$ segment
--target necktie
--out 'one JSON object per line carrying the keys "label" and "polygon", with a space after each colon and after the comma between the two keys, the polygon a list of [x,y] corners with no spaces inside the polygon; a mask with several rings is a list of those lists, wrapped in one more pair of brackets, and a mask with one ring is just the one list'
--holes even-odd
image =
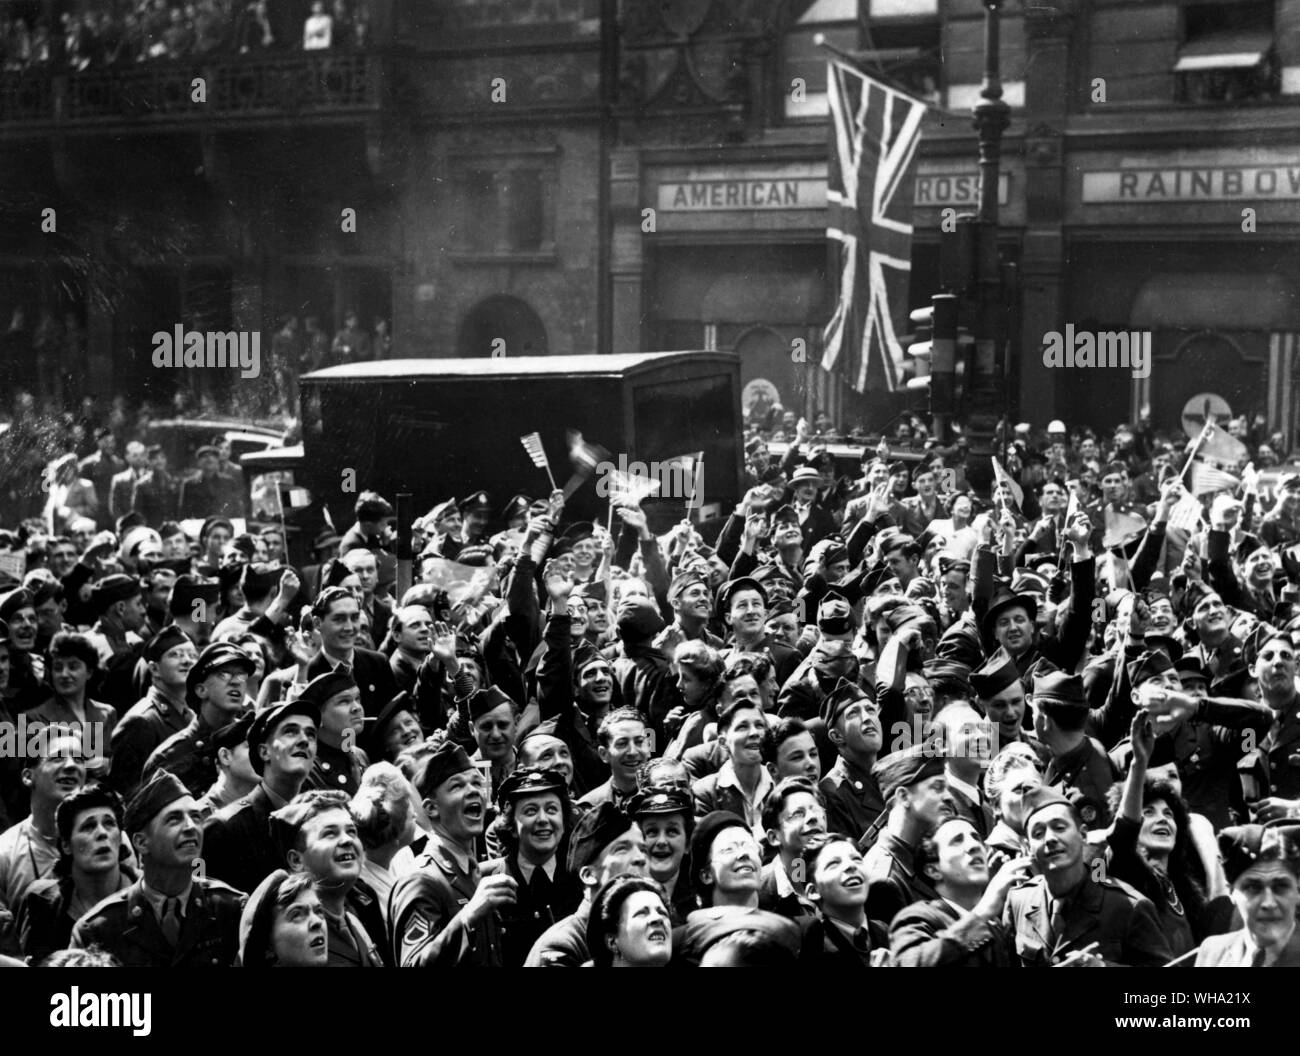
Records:
{"label": "necktie", "polygon": [[1261,947],[1257,947],[1251,959],[1250,967],[1265,967],[1266,951]]}
{"label": "necktie", "polygon": [[855,949],[864,956],[869,955],[871,949],[868,929],[865,927],[861,927],[854,932],[852,942]]}
{"label": "necktie", "polygon": [[1064,936],[1065,928],[1065,900],[1053,898],[1051,902],[1051,911],[1049,919],[1049,957],[1054,958]]}
{"label": "necktie", "polygon": [[537,867],[533,871],[529,882],[529,886],[533,895],[533,899],[537,907],[548,905],[551,893],[552,881],[543,868]]}
{"label": "necktie", "polygon": [[176,946],[179,938],[182,924],[180,916],[180,903],[178,898],[168,898],[164,904],[161,922],[161,929],[170,946]]}

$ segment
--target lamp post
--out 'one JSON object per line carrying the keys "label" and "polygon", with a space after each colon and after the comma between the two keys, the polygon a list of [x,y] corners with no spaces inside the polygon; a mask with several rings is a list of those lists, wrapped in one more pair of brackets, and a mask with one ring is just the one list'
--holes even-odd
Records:
{"label": "lamp post", "polygon": [[1002,351],[1001,362],[1003,412],[1008,433],[1010,429],[1011,399],[1010,395],[1011,367],[1006,329],[1007,319],[1003,304],[1002,279],[998,248],[1000,173],[1003,131],[1010,125],[1010,106],[1004,101],[1000,69],[1000,15],[1006,0],[983,0],[985,15],[984,69],[979,102],[973,108],[973,125],[977,133],[980,176],[980,192],[976,224],[974,275],[976,281],[977,317],[975,331],[978,365],[991,377],[999,364],[999,347]]}
{"label": "lamp post", "polygon": [[980,102],[974,106],[973,124],[978,134],[979,162],[981,176],[979,210],[978,216],[980,221],[994,225],[998,224],[1001,146],[1002,133],[1010,124],[1010,106],[1002,99],[1003,91],[1000,73],[1000,10],[1005,0],[983,0],[985,11],[985,60]]}

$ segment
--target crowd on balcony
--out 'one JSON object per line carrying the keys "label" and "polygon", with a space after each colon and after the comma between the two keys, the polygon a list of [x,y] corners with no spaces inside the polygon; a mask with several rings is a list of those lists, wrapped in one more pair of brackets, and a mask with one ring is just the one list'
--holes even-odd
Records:
{"label": "crowd on balcony", "polygon": [[191,0],[182,6],[163,0],[102,0],[79,14],[63,12],[56,27],[41,19],[31,22],[21,17],[0,17],[0,66],[11,72],[34,68],[71,69],[78,72],[95,68],[120,68],[129,64],[185,59],[235,53],[242,55],[289,50],[360,50],[369,46],[370,15],[366,0],[312,0],[305,16],[287,13],[287,5],[272,9],[266,0]]}

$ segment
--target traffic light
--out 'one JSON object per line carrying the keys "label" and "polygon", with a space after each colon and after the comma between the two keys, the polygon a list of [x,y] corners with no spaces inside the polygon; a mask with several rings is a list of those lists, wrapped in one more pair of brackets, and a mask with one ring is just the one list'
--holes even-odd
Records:
{"label": "traffic light", "polygon": [[[955,411],[958,332],[958,298],[951,294],[936,294],[931,299],[931,307],[915,310],[910,316],[918,339],[909,346],[908,352],[917,359],[917,377],[907,383],[910,390],[929,390],[930,413],[936,420],[936,426],[940,427]],[[922,374],[922,365],[928,367],[926,374]]]}

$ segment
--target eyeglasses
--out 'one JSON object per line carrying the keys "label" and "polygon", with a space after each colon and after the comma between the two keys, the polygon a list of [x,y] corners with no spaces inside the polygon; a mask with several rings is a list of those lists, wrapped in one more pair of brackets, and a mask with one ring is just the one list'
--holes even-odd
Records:
{"label": "eyeglasses", "polygon": [[225,684],[229,685],[239,682],[246,682],[249,676],[247,672],[230,668],[221,668],[210,673],[209,677],[215,677]]}

